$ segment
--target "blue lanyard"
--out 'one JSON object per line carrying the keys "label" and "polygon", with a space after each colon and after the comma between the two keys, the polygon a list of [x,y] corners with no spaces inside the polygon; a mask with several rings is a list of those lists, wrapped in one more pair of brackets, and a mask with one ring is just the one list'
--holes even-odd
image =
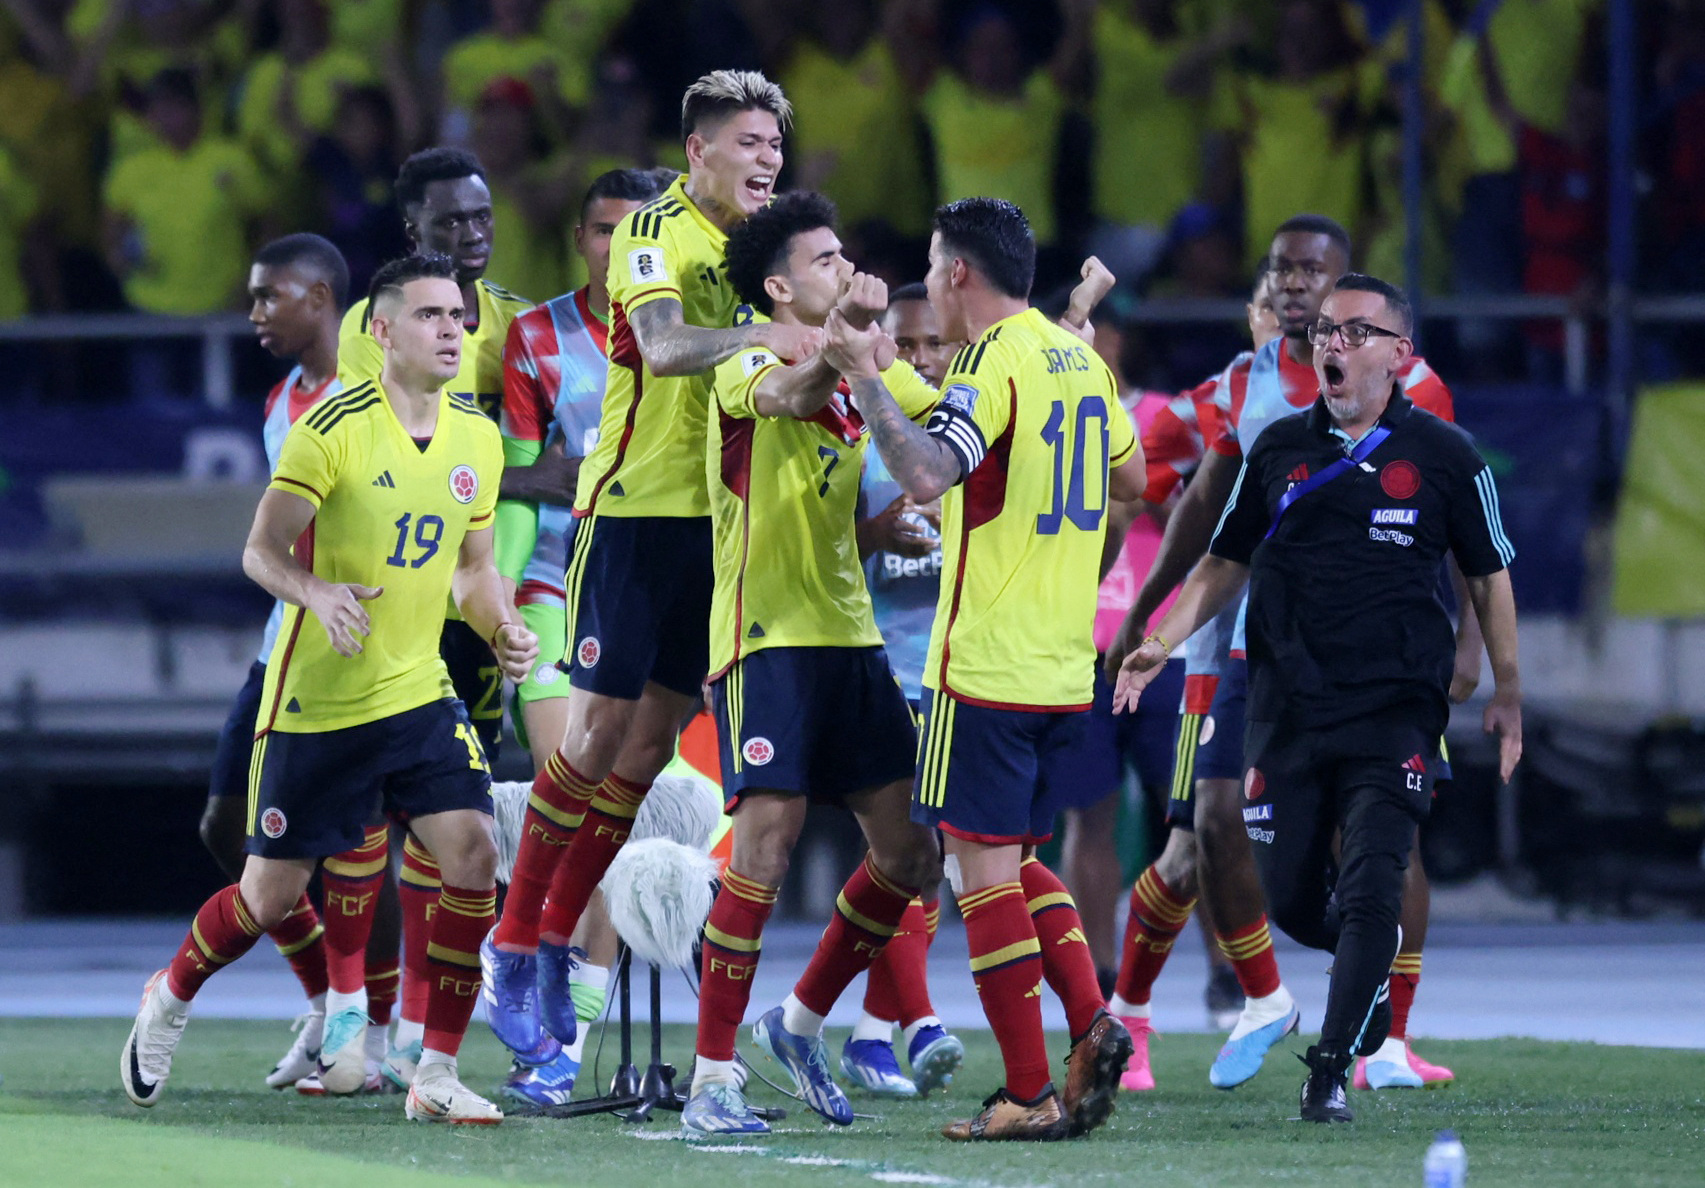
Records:
{"label": "blue lanyard", "polygon": [[1379,424],[1363,438],[1347,457],[1341,457],[1311,477],[1289,488],[1280,498],[1269,529],[1264,539],[1269,539],[1274,535],[1284,514],[1298,499],[1331,481],[1344,472],[1358,465],[1390,435],[1391,429]]}

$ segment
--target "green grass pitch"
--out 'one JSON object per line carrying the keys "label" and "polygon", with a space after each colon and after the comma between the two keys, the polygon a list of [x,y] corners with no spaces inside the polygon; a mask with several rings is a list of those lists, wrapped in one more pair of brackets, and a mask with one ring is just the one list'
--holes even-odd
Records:
{"label": "green grass pitch", "polygon": [[[269,1091],[260,1082],[290,1038],[278,1022],[191,1021],[163,1102],[148,1112],[131,1107],[118,1087],[118,1053],[129,1025],[121,1020],[0,1020],[0,1185],[246,1188],[319,1185],[358,1188],[469,1188],[503,1183],[655,1188],[872,1186],[886,1183],[1001,1188],[1090,1185],[1420,1184],[1422,1156],[1434,1130],[1454,1126],[1468,1145],[1472,1185],[1699,1185],[1705,1182],[1705,1053],[1521,1041],[1425,1042],[1426,1055],[1457,1070],[1458,1085],[1432,1092],[1352,1093],[1355,1125],[1329,1128],[1292,1122],[1303,1069],[1290,1053],[1304,1046],[1293,1039],[1273,1052],[1258,1079],[1229,1094],[1209,1087],[1205,1071],[1219,1040],[1205,1035],[1161,1036],[1152,1043],[1158,1091],[1123,1097],[1111,1123],[1088,1139],[1052,1145],[952,1145],[937,1137],[939,1126],[972,1112],[998,1079],[998,1054],[986,1031],[969,1035],[967,1064],[947,1095],[899,1105],[854,1098],[862,1117],[848,1129],[830,1129],[797,1106],[769,1139],[701,1147],[674,1141],[675,1115],[638,1127],[607,1117],[576,1120],[513,1119],[496,1128],[443,1128],[405,1122],[399,1096],[320,1101]],[[505,1067],[496,1044],[478,1025],[461,1062],[465,1080],[493,1090]],[[665,1054],[686,1064],[689,1029],[669,1028]],[[760,1084],[754,1101],[784,1104]],[[605,1079],[613,1067],[613,1038],[604,1051]],[[830,1029],[836,1054],[843,1034]]]}

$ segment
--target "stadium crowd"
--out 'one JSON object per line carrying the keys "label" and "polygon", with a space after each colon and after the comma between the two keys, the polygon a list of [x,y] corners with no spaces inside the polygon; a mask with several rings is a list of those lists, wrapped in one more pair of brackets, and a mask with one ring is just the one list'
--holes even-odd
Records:
{"label": "stadium crowd", "polygon": [[[587,181],[614,166],[684,165],[669,126],[681,87],[714,65],[764,69],[801,101],[784,187],[817,189],[836,200],[857,258],[894,283],[917,270],[933,205],[975,193],[1008,197],[1031,215],[1040,244],[1039,288],[1065,285],[1085,252],[1095,251],[1121,279],[1113,312],[1146,295],[1235,297],[1268,229],[1298,209],[1327,213],[1355,234],[1369,272],[1400,277],[1405,225],[1400,163],[1407,7],[1387,0],[1294,0],[1256,7],[1223,0],[855,0],[831,6],[788,0],[6,0],[0,28],[0,315],[114,308],[187,315],[239,307],[247,252],[286,230],[314,229],[341,248],[359,292],[378,264],[402,250],[388,186],[402,158],[428,143],[469,147],[484,161],[505,230],[491,267],[515,293],[540,301],[584,281],[564,228]],[[1563,294],[1594,310],[1602,290],[1605,119],[1601,5],[1594,0],[1430,0],[1425,6],[1425,281],[1428,292]],[[1698,161],[1705,160],[1705,5],[1674,0],[1642,8],[1642,90],[1651,100],[1641,134],[1646,279],[1660,289],[1690,285],[1705,257]],[[1468,363],[1492,375],[1548,366],[1562,346],[1554,323],[1524,328],[1522,343],[1494,325],[1467,332]],[[1139,353],[1146,383],[1178,389],[1226,351],[1229,331],[1217,326],[1155,341]]]}

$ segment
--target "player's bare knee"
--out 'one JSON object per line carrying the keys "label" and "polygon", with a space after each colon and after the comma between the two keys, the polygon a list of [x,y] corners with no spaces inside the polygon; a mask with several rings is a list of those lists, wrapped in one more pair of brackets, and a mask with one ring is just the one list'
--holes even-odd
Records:
{"label": "player's bare knee", "polygon": [[1195,896],[1197,883],[1197,846],[1195,836],[1191,830],[1175,829],[1161,855],[1155,864],[1158,875],[1176,895],[1188,898]]}
{"label": "player's bare knee", "polygon": [[1210,861],[1222,855],[1230,855],[1234,846],[1247,847],[1248,842],[1238,803],[1238,787],[1236,781],[1218,780],[1202,780],[1196,784],[1197,808],[1194,824],[1197,844],[1200,850],[1207,853]]}
{"label": "player's bare knee", "polygon": [[643,782],[652,780],[663,770],[674,757],[674,740],[672,735],[664,738],[654,737],[629,737],[622,747],[614,769],[625,778]]}
{"label": "player's bare knee", "polygon": [[594,698],[578,698],[592,703],[575,707],[571,698],[571,712],[560,752],[569,763],[589,778],[600,778],[612,770],[622,752],[632,719],[634,703],[623,702],[610,698]]}
{"label": "player's bare knee", "polygon": [[746,877],[765,886],[775,887],[781,884],[789,868],[792,848],[791,842],[776,834],[753,839],[747,846],[738,848],[730,867]]}
{"label": "player's bare knee", "polygon": [[487,829],[471,829],[456,837],[436,855],[444,883],[452,886],[481,889],[494,885],[498,857],[495,843]]}
{"label": "player's bare knee", "polygon": [[301,891],[270,880],[262,883],[247,882],[241,889],[243,902],[254,922],[264,934],[283,922],[300,898]]}
{"label": "player's bare knee", "polygon": [[882,874],[900,886],[921,889],[938,887],[943,877],[943,870],[939,847],[931,831],[920,829],[917,836],[901,847],[891,847],[882,852],[872,849],[873,863]]}

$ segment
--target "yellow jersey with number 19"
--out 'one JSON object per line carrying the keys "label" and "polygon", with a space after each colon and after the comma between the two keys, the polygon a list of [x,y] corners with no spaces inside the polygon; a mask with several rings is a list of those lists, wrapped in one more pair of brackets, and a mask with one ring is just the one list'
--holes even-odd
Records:
{"label": "yellow jersey with number 19", "polygon": [[738,301],[725,275],[726,234],[707,218],[687,195],[685,174],[662,195],[622,219],[613,236],[609,269],[610,318],[607,350],[609,366],[596,443],[582,462],[574,511],[576,516],[693,517],[710,515],[703,456],[712,373],[657,377],[641,357],[629,319],[646,304],[665,299],[679,300],[687,325],[717,329],[737,325]]}
{"label": "yellow jersey with number 19", "polygon": [[[446,383],[445,390],[475,404],[486,415],[496,421],[503,397],[503,352],[511,323],[523,312],[533,307],[531,302],[483,279],[474,282],[477,295],[476,326],[464,328],[459,369],[455,377]],[[338,353],[338,377],[346,388],[365,381],[378,382],[383,363],[383,352],[370,330],[370,299],[358,300],[346,313],[340,326]]]}
{"label": "yellow jersey with number 19", "polygon": [[373,627],[356,657],[338,656],[319,621],[302,607],[289,605],[266,674],[256,731],[323,732],[375,721],[446,697],[449,679],[438,649],[453,574],[464,535],[492,525],[502,467],[502,446],[498,428],[470,401],[442,392],[432,441],[423,448],[406,432],[378,384],[365,382],[327,399],[297,420],[287,435],[269,488],[306,498],[315,508],[315,517],[294,552],[300,562],[324,581],[383,588],[381,595],[364,603]]}
{"label": "yellow jersey with number 19", "polygon": [[1116,382],[1106,364],[1082,340],[1033,309],[999,321],[955,356],[928,428],[960,457],[964,478],[942,498],[943,567],[941,592],[923,676],[926,686],[961,701],[996,708],[1040,711],[1087,709],[1093,700],[1093,630],[1111,470],[1130,458],[1137,446],[1130,420],[1118,402]]}
{"label": "yellow jersey with number 19", "polygon": [[[765,375],[783,363],[772,352],[754,347],[740,352],[716,370],[706,462],[713,528],[715,581],[710,623],[710,672],[716,677],[744,656],[768,647],[875,647],[881,643],[856,541],[856,518],[862,463],[870,439],[864,420],[849,401],[844,382],[825,408],[809,420],[762,416],[754,405],[754,390]],[[906,363],[897,362],[882,377],[906,415],[922,419],[936,403],[937,392]]]}

